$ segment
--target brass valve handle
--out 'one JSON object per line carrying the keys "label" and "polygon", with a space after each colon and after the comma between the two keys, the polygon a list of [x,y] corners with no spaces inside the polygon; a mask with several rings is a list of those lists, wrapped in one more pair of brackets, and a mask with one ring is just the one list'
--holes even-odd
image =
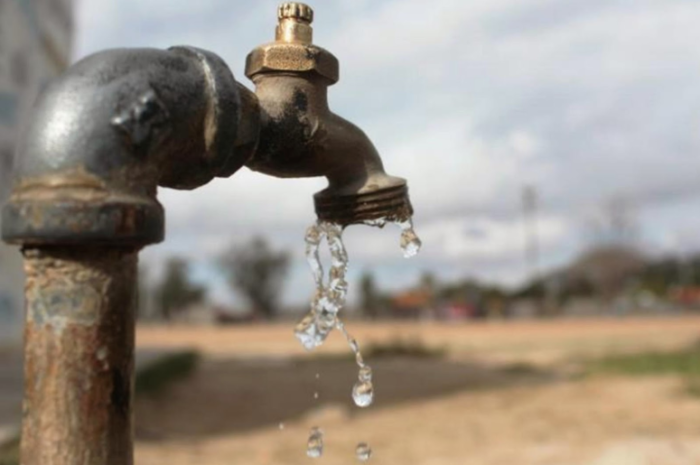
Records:
{"label": "brass valve handle", "polygon": [[293,2],[282,3],[278,9],[278,24],[276,32],[276,41],[281,42],[311,45],[313,37],[313,31],[311,25],[313,21],[314,15],[312,8],[305,4]]}
{"label": "brass valve handle", "polygon": [[306,4],[294,2],[287,2],[280,5],[278,9],[278,19],[281,21],[285,19],[290,19],[309,24],[313,23],[314,14],[313,9]]}

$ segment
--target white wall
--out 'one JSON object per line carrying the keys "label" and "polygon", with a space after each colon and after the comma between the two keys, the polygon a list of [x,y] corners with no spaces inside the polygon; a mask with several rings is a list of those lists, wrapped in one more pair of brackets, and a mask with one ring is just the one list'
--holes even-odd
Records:
{"label": "white wall", "polygon": [[[61,72],[69,60],[73,25],[72,21],[72,0],[0,0],[0,203],[5,201],[11,188],[11,169],[15,145],[22,123],[26,120],[32,103],[44,85],[54,76]],[[0,346],[17,340],[21,323],[21,312],[23,296],[23,278],[21,268],[21,258],[16,248],[0,245]]]}

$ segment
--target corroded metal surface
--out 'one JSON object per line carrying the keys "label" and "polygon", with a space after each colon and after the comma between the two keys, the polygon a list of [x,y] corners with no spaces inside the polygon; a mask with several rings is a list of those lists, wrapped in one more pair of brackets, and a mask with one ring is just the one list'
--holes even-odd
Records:
{"label": "corroded metal surface", "polygon": [[26,292],[25,367],[25,396],[21,454],[23,465],[129,465],[133,463],[131,433],[134,333],[134,318],[137,256],[135,251],[90,247],[78,249],[58,249],[25,250]]}

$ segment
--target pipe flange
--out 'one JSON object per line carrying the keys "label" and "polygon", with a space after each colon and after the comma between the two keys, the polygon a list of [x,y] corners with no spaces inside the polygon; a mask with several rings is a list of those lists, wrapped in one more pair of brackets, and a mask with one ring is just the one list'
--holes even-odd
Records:
{"label": "pipe flange", "polygon": [[104,245],[136,248],[163,241],[164,236],[164,214],[162,206],[154,201],[112,198],[92,203],[86,203],[82,200],[40,201],[10,201],[2,211],[2,239],[8,243],[26,247],[76,244],[85,245]]}

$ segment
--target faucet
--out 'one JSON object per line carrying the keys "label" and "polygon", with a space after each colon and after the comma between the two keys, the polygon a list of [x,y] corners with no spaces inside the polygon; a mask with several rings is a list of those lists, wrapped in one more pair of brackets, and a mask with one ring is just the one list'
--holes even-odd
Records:
{"label": "faucet", "polygon": [[138,252],[144,247],[164,240],[165,214],[156,196],[158,186],[192,190],[218,177],[228,177],[243,167],[281,178],[325,176],[329,186],[313,197],[318,218],[344,226],[379,219],[405,221],[412,213],[405,180],[387,175],[374,145],[359,128],[329,110],[326,89],[339,80],[338,61],[330,52],[312,44],[313,9],[301,3],[286,3],[279,7],[276,40],[253,50],[247,58],[246,75],[255,83],[255,93],[238,83],[224,61],[212,52],[182,45],[168,49],[116,49],[99,52],[76,63],[43,91],[18,144],[12,195],[2,211],[2,238],[22,248],[26,278],[25,343],[25,388],[21,451],[21,465],[133,465],[132,420],[134,347]]}
{"label": "faucet", "polygon": [[329,87],[339,80],[339,64],[337,58],[326,50],[312,44],[313,34],[313,10],[304,4],[288,3],[279,7],[275,41],[258,47],[248,55],[245,74],[255,83],[262,124],[258,147],[247,165],[250,169],[278,177],[307,177],[326,176],[330,186],[314,196],[316,211],[319,219],[346,225],[375,219],[406,220],[412,213],[405,180],[387,175],[376,149],[364,132],[355,125],[332,112],[329,108],[327,95]]}

